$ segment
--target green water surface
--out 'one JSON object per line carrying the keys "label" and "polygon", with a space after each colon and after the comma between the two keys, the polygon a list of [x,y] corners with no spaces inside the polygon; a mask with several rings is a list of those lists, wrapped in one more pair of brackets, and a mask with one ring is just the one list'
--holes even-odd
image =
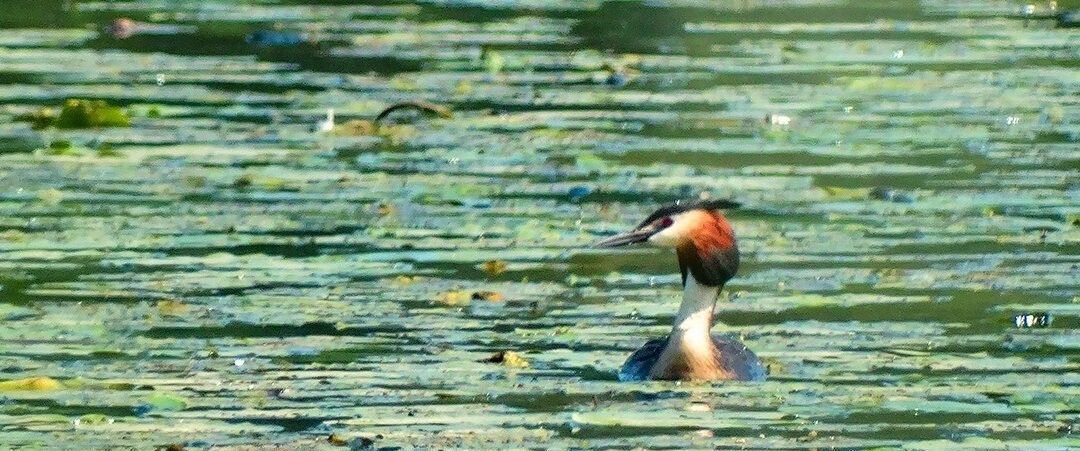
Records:
{"label": "green water surface", "polygon": [[[417,2],[187,1],[14,1],[0,7],[0,246],[0,449],[147,449],[174,444],[190,449],[491,448],[1067,449],[1080,447],[1073,431],[1080,409],[1080,33],[1057,14],[1079,6],[1065,2],[972,2],[435,0]],[[681,293],[675,256],[661,249],[587,250],[587,243],[636,224],[663,202],[702,197],[736,199],[744,207],[730,212],[744,261],[720,299],[715,332],[740,336],[770,367],[767,383],[618,383],[614,374],[629,352],[669,329]],[[115,127],[50,124],[69,99],[104,100],[129,122]],[[402,110],[376,126],[370,119],[393,103],[426,100],[453,110],[449,117]],[[1049,314],[1049,327],[1016,328],[1015,314]],[[116,18],[132,19],[131,36],[112,36],[104,29]],[[523,360],[486,361],[499,351],[512,351]],[[329,108],[335,112],[334,129],[318,130]]]}

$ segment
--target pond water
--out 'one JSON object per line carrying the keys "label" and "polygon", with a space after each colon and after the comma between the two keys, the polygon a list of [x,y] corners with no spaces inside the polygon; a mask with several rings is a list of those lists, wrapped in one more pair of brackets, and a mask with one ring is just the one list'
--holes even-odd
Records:
{"label": "pond water", "polygon": [[[171,444],[193,449],[431,448],[886,448],[1059,449],[1080,447],[1072,430],[1080,413],[1080,151],[1080,33],[1047,2],[895,2],[682,0],[659,2],[429,0],[414,3],[14,1],[0,17],[0,410],[0,448],[150,449]],[[744,263],[720,298],[715,331],[741,337],[769,365],[765,383],[619,383],[615,372],[631,350],[668,331],[681,293],[674,254],[655,249],[587,250],[586,244],[637,223],[663,202],[702,197],[735,199],[744,206],[728,213],[740,240]],[[371,119],[392,104],[422,100],[447,109],[432,114],[405,107],[376,124]],[[1015,315],[1050,315],[1046,327],[1016,327]]]}

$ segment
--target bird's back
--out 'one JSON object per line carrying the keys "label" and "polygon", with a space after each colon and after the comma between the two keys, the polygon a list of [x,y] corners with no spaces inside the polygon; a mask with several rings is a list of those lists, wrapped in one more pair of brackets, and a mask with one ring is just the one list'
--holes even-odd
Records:
{"label": "bird's back", "polygon": [[[766,370],[760,359],[739,340],[725,336],[712,335],[713,348],[713,357],[718,367],[730,376],[722,379],[745,381],[764,381],[766,374]],[[620,381],[639,381],[648,380],[668,343],[669,337],[665,337],[648,341],[630,356],[621,368],[618,376]],[[662,371],[668,375],[662,379],[680,380],[685,379],[694,379],[688,374],[680,374]]]}

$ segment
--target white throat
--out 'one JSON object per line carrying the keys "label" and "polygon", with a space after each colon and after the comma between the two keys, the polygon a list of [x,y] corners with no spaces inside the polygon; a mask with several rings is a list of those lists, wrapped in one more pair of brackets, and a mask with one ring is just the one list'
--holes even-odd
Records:
{"label": "white throat", "polygon": [[684,288],[683,299],[673,326],[672,336],[690,340],[703,338],[711,340],[710,331],[715,303],[719,294],[721,287],[717,286],[708,286],[700,284],[691,274],[687,274],[686,282]]}
{"label": "white throat", "polygon": [[715,349],[710,332],[713,310],[720,288],[702,285],[688,273],[684,289],[683,300],[668,340],[656,362],[650,370],[650,377],[657,378],[693,379],[697,378],[710,379],[720,370],[716,364]]}

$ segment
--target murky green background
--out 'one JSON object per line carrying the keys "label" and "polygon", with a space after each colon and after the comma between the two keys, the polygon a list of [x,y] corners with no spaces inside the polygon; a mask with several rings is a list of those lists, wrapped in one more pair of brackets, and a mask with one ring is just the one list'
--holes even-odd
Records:
{"label": "murky green background", "polygon": [[[1073,430],[1080,407],[1080,245],[1080,31],[1062,26],[1044,1],[1027,14],[1018,2],[666,1],[522,1],[324,2],[94,2],[5,0],[0,40],[0,382],[0,448],[145,449],[172,444],[194,449],[445,447],[858,448],[866,447],[1060,449],[1080,446]],[[667,331],[680,295],[675,256],[660,250],[588,251],[584,244],[634,224],[664,201],[703,196],[738,199],[746,208],[731,212],[745,263],[722,297],[716,331],[741,336],[770,366],[768,383],[617,383],[614,372],[632,350]],[[26,118],[49,106],[55,115],[67,99],[103,99],[131,116],[128,128],[33,128]],[[419,98],[453,108],[452,118],[401,111],[377,128],[367,121],[390,104]],[[117,40],[101,30],[118,16],[136,20],[131,37]],[[1017,329],[1014,314],[1052,314],[1050,327]],[[337,113],[333,131],[313,131],[329,109]],[[507,349],[527,361],[483,362]]]}

